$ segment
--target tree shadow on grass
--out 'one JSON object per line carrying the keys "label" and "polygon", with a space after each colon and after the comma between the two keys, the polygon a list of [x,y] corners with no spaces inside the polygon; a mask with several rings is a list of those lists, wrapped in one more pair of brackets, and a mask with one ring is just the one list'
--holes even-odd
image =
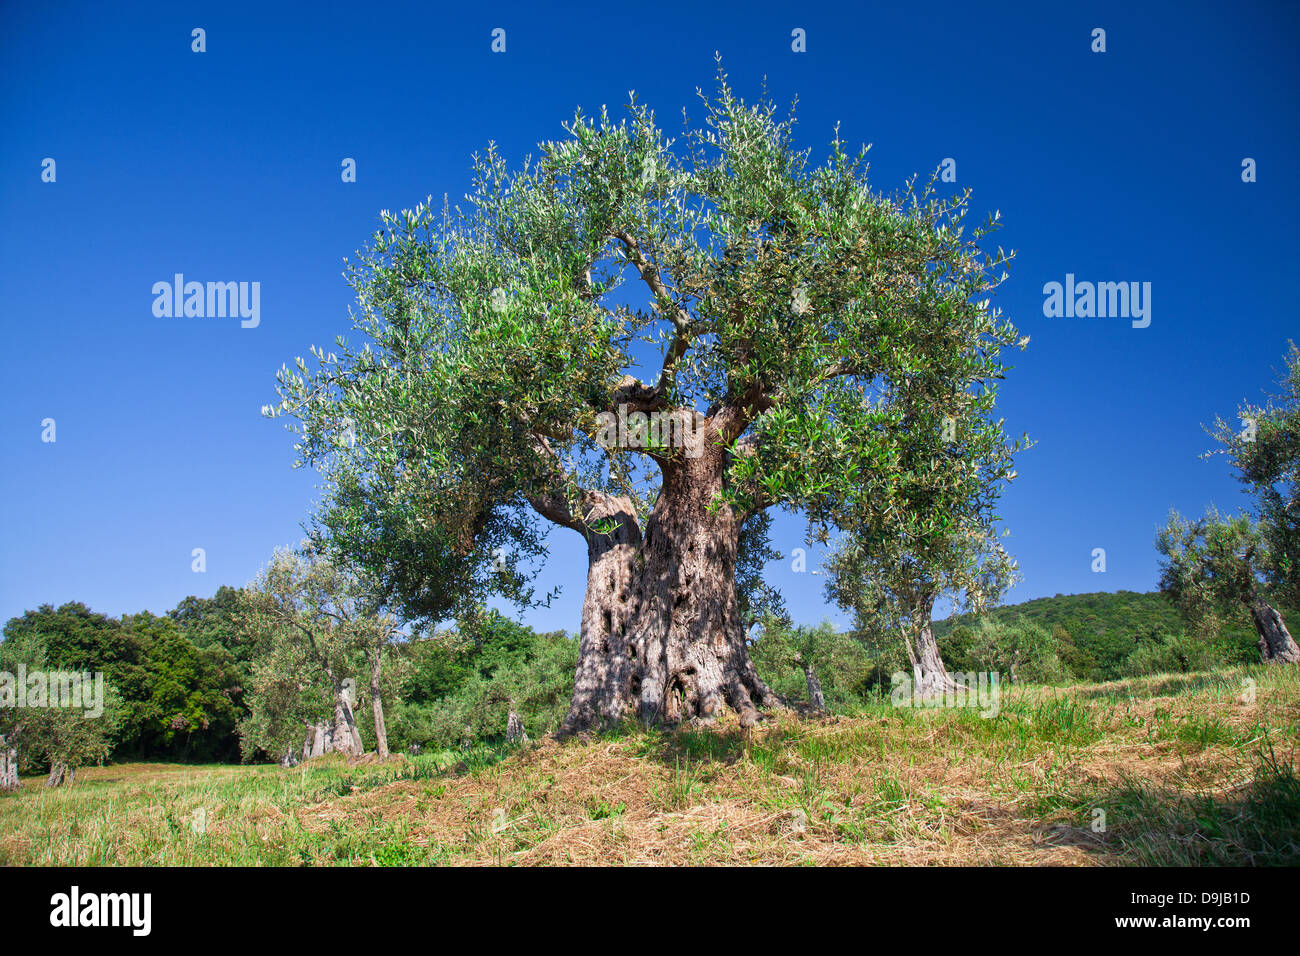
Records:
{"label": "tree shadow on grass", "polygon": [[645,734],[641,747],[642,755],[671,767],[684,763],[694,764],[704,762],[710,763],[733,764],[743,757],[747,744],[746,733],[739,728],[727,728],[679,726]]}
{"label": "tree shadow on grass", "polygon": [[623,733],[639,738],[637,748],[640,755],[660,762],[670,768],[685,764],[715,763],[732,765],[756,751],[771,753],[803,739],[809,725],[828,716],[826,711],[804,706],[787,705],[789,713],[798,715],[802,719],[795,722],[761,721],[757,732],[739,727],[733,722],[710,724],[683,723],[674,727],[624,729]]}
{"label": "tree shadow on grass", "polygon": [[1117,862],[1151,866],[1300,866],[1300,784],[1292,764],[1279,759],[1269,746],[1258,755],[1254,776],[1232,787],[1195,792],[1155,786],[1130,779],[1100,795],[1096,806],[1105,812],[1106,829],[1088,847],[1109,855],[1120,854]]}

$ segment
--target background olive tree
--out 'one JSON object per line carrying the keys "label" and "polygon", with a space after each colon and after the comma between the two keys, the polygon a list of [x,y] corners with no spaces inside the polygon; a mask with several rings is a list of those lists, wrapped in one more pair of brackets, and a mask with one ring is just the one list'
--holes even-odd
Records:
{"label": "background olive tree", "polygon": [[1258,636],[1260,659],[1265,662],[1300,663],[1300,653],[1271,594],[1268,568],[1272,562],[1261,526],[1248,515],[1225,516],[1212,506],[1202,518],[1189,521],[1173,511],[1157,535],[1157,548],[1162,556],[1160,587],[1190,623],[1208,637],[1219,631],[1225,618],[1244,608],[1250,615]]}
{"label": "background olive tree", "polygon": [[[120,696],[111,685],[105,684],[99,706],[61,706],[47,696],[42,706],[0,707],[0,761],[4,772],[0,780],[0,789],[15,789],[18,784],[18,771],[48,768],[46,786],[55,787],[73,782],[78,768],[105,760],[112,750],[124,713]],[[28,674],[39,672],[46,674],[54,670],[39,635],[29,631],[21,634],[12,634],[0,643],[0,672],[17,674],[21,664]]]}
{"label": "background olive tree", "polygon": [[1267,560],[1262,569],[1276,598],[1288,607],[1300,607],[1300,351],[1292,341],[1285,357],[1285,368],[1280,377],[1280,391],[1262,404],[1244,403],[1238,408],[1236,424],[1217,419],[1210,428],[1221,446],[1210,455],[1225,455],[1252,497]]}
{"label": "background olive tree", "polygon": [[1191,521],[1172,511],[1156,540],[1162,559],[1160,587],[1196,629],[1216,632],[1225,617],[1243,608],[1249,613],[1257,633],[1261,661],[1300,663],[1300,652],[1285,623],[1278,605],[1300,606],[1300,351],[1290,342],[1280,393],[1261,405],[1245,403],[1238,408],[1236,424],[1217,418],[1209,430],[1221,445],[1205,457],[1225,455],[1254,502],[1251,510],[1235,516],[1225,515],[1212,506],[1203,517]]}
{"label": "background olive tree", "polygon": [[870,665],[869,657],[864,647],[849,634],[837,632],[829,620],[815,626],[794,626],[777,616],[767,616],[761,623],[761,629],[755,639],[753,652],[756,665],[767,682],[787,703],[804,699],[816,711],[861,701]]}
{"label": "background olive tree", "polygon": [[346,571],[308,542],[300,551],[278,549],[254,583],[245,590],[240,625],[263,649],[253,662],[249,714],[240,726],[246,757],[259,750],[288,761],[300,746],[308,757],[330,751],[359,756],[365,749],[355,710],[363,687],[371,705],[377,754],[382,758],[389,756],[383,707],[384,665],[392,657],[391,648],[399,633],[395,619],[383,611],[369,585]]}

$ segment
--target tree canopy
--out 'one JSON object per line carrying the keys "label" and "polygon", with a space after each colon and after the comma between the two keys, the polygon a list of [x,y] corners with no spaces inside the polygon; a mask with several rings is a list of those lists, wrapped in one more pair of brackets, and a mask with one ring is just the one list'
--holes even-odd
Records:
{"label": "tree canopy", "polygon": [[[380,572],[390,595],[410,616],[437,616],[460,598],[479,600],[489,591],[526,599],[520,565],[545,553],[537,514],[567,526],[584,525],[597,493],[630,498],[643,518],[655,501],[654,467],[690,451],[658,440],[650,415],[669,412],[731,453],[720,499],[748,515],[776,504],[803,512],[815,531],[851,524],[895,535],[955,526],[961,510],[981,507],[970,487],[1002,475],[903,460],[911,434],[957,429],[944,454],[958,457],[972,443],[1001,446],[1000,423],[990,421],[999,350],[1017,338],[986,298],[1004,276],[1005,253],[987,257],[978,246],[996,218],[967,233],[968,192],[941,198],[932,182],[894,197],[879,196],[867,186],[865,152],[849,153],[837,134],[821,166],[793,144],[794,115],[781,119],[769,101],[747,106],[720,77],[716,96],[704,99],[705,123],[675,144],[634,97],[624,120],[578,116],[565,127],[568,139],[541,144],[539,157],[513,172],[495,146],[476,158],[468,209],[423,205],[391,215],[348,274],[357,294],[356,345],[343,340],[280,374],[280,402],[267,411],[296,418],[300,460],[325,470],[333,492],[319,518],[338,549]],[[620,410],[638,417],[618,443],[601,442],[602,430]],[[658,367],[649,367],[637,341],[658,348]],[[927,502],[916,494],[917,482],[931,485]],[[641,301],[625,286],[640,283]]]}

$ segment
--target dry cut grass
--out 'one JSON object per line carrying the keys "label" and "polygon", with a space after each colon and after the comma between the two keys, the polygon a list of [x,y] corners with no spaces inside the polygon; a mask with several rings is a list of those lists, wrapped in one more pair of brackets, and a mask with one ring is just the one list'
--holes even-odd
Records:
{"label": "dry cut grass", "polygon": [[594,738],[353,765],[327,758],[296,769],[135,764],[84,770],[73,787],[49,792],[31,782],[17,795],[0,798],[0,862],[13,864],[278,865],[691,865],[986,865],[1293,864],[1300,862],[1300,790],[1293,767],[1300,736],[1300,668],[1273,668],[1147,678],[1097,685],[1004,689],[999,712],[894,708],[885,701],[857,712],[812,719],[782,714],[748,732],[731,723],[659,733],[632,728]]}

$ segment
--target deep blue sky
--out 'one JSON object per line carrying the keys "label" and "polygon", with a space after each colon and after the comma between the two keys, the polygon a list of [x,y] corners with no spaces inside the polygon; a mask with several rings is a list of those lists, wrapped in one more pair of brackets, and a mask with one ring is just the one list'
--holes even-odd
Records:
{"label": "deep blue sky", "polygon": [[[820,152],[837,120],[848,142],[872,142],[872,183],[887,192],[952,156],[978,210],[1002,210],[1001,243],[1020,252],[998,302],[1032,341],[1004,385],[1002,408],[1009,430],[1036,438],[1003,509],[1026,578],[1011,598],[1155,585],[1154,530],[1169,508],[1239,507],[1245,500],[1223,464],[1198,461],[1209,442],[1200,425],[1273,384],[1289,336],[1297,336],[1297,6],[1291,3],[913,4],[592,4],[576,13],[548,4],[305,4],[295,13],[267,3],[7,4],[0,6],[0,299],[3,305],[0,621],[44,602],[84,601],[107,614],[171,608],[183,596],[249,580],[276,545],[294,541],[316,491],[312,474],[291,470],[291,436],[258,413],[273,397],[276,368],[346,330],[349,295],[340,267],[376,227],[378,211],[467,190],[470,154],[494,139],[516,160],[540,140],[556,138],[575,108],[619,107],[634,88],[670,128],[712,80],[717,49],[738,92],[752,98],[764,77],[779,103],[799,95],[801,141]],[[155,319],[151,286],[179,271],[191,279],[261,281],[261,327],[241,330],[237,319]],[[1087,280],[1152,282],[1152,325],[1140,330],[1121,319],[1044,319],[1042,285],[1070,273]],[[536,627],[576,629],[584,581],[580,539],[560,530],[540,584],[565,589],[552,610],[526,615]],[[826,615],[819,577],[791,573],[789,559],[770,568],[799,621]],[[774,543],[788,553],[803,543],[801,525],[780,521]],[[340,182],[341,158],[357,158],[358,183]],[[1240,181],[1242,157],[1258,160],[1258,183]],[[207,53],[191,53],[191,28],[207,29]],[[1092,28],[1107,29],[1107,53],[1090,52]],[[192,548],[206,548],[207,574],[191,573]],[[489,52],[494,27],[507,30],[507,53]],[[792,28],[806,29],[808,53],[790,51]],[[57,443],[41,443],[41,419],[57,420]],[[1107,549],[1107,573],[1090,572],[1094,547]],[[57,160],[57,183],[41,182],[43,158]]]}

